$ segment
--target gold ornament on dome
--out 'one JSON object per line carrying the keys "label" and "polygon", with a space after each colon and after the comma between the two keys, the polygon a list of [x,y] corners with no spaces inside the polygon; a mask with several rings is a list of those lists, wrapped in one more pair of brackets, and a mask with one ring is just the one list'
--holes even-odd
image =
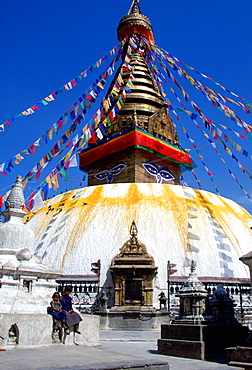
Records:
{"label": "gold ornament on dome", "polygon": [[154,259],[147,253],[147,249],[145,245],[145,244],[140,241],[139,241],[137,237],[138,233],[137,227],[135,221],[133,221],[131,225],[130,232],[131,237],[130,238],[127,242],[125,242],[121,249],[119,254],[114,259],[126,257],[132,255],[141,255],[141,258],[145,257],[143,258]]}

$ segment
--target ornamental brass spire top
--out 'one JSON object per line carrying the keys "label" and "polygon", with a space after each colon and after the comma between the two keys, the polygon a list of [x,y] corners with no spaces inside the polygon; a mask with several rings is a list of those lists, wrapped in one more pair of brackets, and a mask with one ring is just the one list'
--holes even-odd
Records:
{"label": "ornamental brass spire top", "polygon": [[120,21],[117,31],[119,41],[123,40],[124,38],[133,33],[136,33],[141,35],[148,39],[150,42],[154,43],[154,38],[153,36],[151,23],[148,17],[147,17],[142,14],[141,13],[139,4],[139,0],[133,0],[127,15],[123,17]]}
{"label": "ornamental brass spire top", "polygon": [[138,232],[137,227],[135,221],[133,221],[131,225],[130,232],[131,237],[130,240],[132,243],[133,244],[137,244],[137,236]]}
{"label": "ornamental brass spire top", "polygon": [[139,13],[141,14],[139,3],[140,0],[133,0],[129,10],[128,13],[128,15],[135,13]]}

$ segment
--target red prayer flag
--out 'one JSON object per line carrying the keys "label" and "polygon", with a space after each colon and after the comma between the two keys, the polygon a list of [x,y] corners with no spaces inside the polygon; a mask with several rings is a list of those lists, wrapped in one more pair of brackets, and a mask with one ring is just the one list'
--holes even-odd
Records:
{"label": "red prayer flag", "polygon": [[62,129],[63,123],[63,121],[59,121],[61,120],[57,121],[58,125],[58,129]]}
{"label": "red prayer flag", "polygon": [[88,142],[88,143],[93,144],[97,143],[96,142],[96,133],[94,132],[91,137],[89,141]]}
{"label": "red prayer flag", "polygon": [[72,141],[72,139],[70,142],[66,144],[66,147],[69,147],[71,145]]}
{"label": "red prayer flag", "polygon": [[36,152],[35,146],[33,143],[30,147],[29,145],[29,150],[31,154],[37,153]]}
{"label": "red prayer flag", "polygon": [[40,176],[43,169],[44,168],[40,168],[36,174],[35,179],[38,180]]}

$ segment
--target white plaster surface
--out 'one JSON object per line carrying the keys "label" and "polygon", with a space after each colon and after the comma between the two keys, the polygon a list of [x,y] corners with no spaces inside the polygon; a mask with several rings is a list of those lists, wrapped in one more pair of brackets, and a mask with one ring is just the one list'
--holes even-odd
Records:
{"label": "white plaster surface", "polygon": [[35,241],[34,234],[29,228],[22,224],[22,222],[19,218],[20,223],[12,218],[12,220],[5,223],[0,223],[0,249],[12,249],[17,250],[29,247],[32,253],[34,251],[34,247]]}
{"label": "white plaster surface", "polygon": [[[5,339],[0,339],[0,348],[3,349],[26,348],[33,347],[54,345],[51,335],[52,335],[52,319],[50,315],[44,314],[0,314],[0,336]],[[91,346],[99,345],[99,331],[100,317],[96,315],[86,315],[82,314],[81,316],[83,320],[80,324],[81,335],[76,336],[76,338],[73,337],[73,333],[66,337],[65,345],[75,345],[76,343]],[[19,335],[18,345],[8,345],[8,334],[10,327],[15,324],[18,327]]]}
{"label": "white plaster surface", "polygon": [[[48,202],[45,207],[34,214],[27,215],[30,219],[28,225],[34,231],[36,239],[35,253],[43,257],[45,263],[55,269],[59,269],[64,274],[89,274],[91,263],[101,259],[101,285],[112,284],[108,271],[112,260],[129,236],[129,230],[133,219],[137,224],[139,240],[145,244],[149,253],[154,257],[155,264],[158,268],[158,273],[154,283],[155,295],[167,286],[166,264],[168,260],[176,264],[177,276],[188,276],[191,260],[195,260],[197,264],[197,272],[198,276],[249,278],[249,269],[238,258],[251,250],[252,238],[249,227],[252,220],[252,216],[240,206],[232,201],[208,192],[197,190],[176,185],[160,184],[109,184],[75,190],[55,197]],[[49,204],[53,210],[48,212]]]}

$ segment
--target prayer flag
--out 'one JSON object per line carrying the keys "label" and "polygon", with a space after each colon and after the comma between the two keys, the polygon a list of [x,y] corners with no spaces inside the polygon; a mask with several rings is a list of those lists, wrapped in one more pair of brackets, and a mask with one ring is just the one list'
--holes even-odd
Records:
{"label": "prayer flag", "polygon": [[76,154],[75,154],[70,158],[69,162],[69,166],[67,167],[77,167],[78,166],[77,161]]}
{"label": "prayer flag", "polygon": [[34,203],[33,201],[33,206],[32,211],[34,211],[34,212],[44,207],[44,203],[42,197],[41,198],[41,193],[39,190],[35,195],[33,199]]}
{"label": "prayer flag", "polygon": [[54,186],[54,190],[57,190],[59,188],[58,177],[57,179],[57,174],[54,174],[52,177],[51,182]]}
{"label": "prayer flag", "polygon": [[103,137],[103,135],[101,131],[99,127],[96,131],[97,136],[101,141]]}
{"label": "prayer flag", "polygon": [[2,163],[0,166],[0,172],[3,172],[4,170],[5,163]]}

